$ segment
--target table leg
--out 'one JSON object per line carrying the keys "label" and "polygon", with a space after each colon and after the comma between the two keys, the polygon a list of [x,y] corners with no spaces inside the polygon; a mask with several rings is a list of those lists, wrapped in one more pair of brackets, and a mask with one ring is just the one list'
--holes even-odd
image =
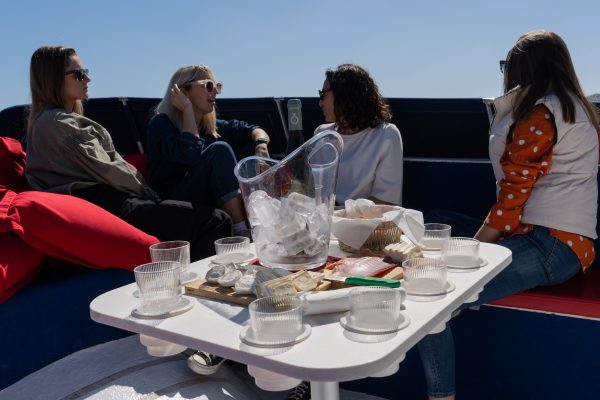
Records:
{"label": "table leg", "polygon": [[311,381],[311,400],[339,400],[339,382],[325,382]]}

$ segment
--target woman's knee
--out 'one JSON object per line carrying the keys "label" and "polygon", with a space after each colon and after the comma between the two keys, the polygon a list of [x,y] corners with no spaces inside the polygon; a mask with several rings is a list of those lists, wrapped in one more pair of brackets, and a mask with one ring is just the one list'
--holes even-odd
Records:
{"label": "woman's knee", "polygon": [[233,161],[234,164],[236,161],[235,155],[230,145],[225,142],[220,141],[213,143],[206,148],[203,154],[204,155],[216,161]]}

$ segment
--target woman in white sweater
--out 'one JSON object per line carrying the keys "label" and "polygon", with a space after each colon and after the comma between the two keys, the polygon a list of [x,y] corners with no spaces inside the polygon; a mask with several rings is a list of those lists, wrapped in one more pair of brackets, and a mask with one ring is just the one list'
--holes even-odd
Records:
{"label": "woman in white sweater", "polygon": [[327,70],[323,88],[319,91],[320,99],[319,103],[327,123],[318,127],[315,131],[315,135],[325,130],[335,130],[343,137],[344,149],[340,160],[336,190],[336,203],[343,204],[346,199],[367,198],[377,203],[402,205],[403,149],[401,136],[397,127],[390,122],[392,118],[388,104],[381,95],[377,86],[367,71],[358,65],[344,64],[336,68]]}

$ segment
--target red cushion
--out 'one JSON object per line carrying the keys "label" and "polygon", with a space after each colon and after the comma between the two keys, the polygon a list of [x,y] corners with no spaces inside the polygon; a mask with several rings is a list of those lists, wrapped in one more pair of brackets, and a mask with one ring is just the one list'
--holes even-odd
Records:
{"label": "red cushion", "polygon": [[17,140],[7,137],[0,137],[0,185],[1,185],[11,188],[21,188],[27,185],[24,176],[26,155],[22,148],[21,143]]}
{"label": "red cushion", "polygon": [[36,277],[46,259],[45,255],[28,245],[12,233],[2,233],[0,236],[0,304],[7,299],[17,290],[27,284]]}
{"label": "red cushion", "polygon": [[539,287],[498,300],[490,303],[493,305],[537,311],[547,312],[598,319],[600,319],[600,269],[596,268],[589,268],[585,274],[580,273],[566,282],[559,285],[547,287]]}
{"label": "red cushion", "polygon": [[[130,270],[139,265],[150,261],[149,245],[159,242],[158,239],[143,232],[97,206],[82,199],[73,196],[33,191],[17,193],[4,189],[4,196],[0,202],[0,232],[12,231],[28,244],[47,255],[70,262],[94,268],[114,267]],[[3,192],[0,187],[0,197]]]}
{"label": "red cushion", "polygon": [[148,177],[148,163],[147,158],[145,154],[130,154],[123,156],[124,160],[136,168],[142,175],[146,180]]}

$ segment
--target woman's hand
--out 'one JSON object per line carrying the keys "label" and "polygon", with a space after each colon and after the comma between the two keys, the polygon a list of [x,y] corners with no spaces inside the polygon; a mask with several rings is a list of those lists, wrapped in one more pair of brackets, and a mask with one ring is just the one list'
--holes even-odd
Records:
{"label": "woman's hand", "polygon": [[261,128],[257,127],[252,130],[251,137],[252,141],[255,143],[255,156],[265,157],[269,158],[268,145],[270,139],[267,133]]}
{"label": "woman's hand", "polygon": [[483,224],[475,235],[474,238],[482,242],[492,243],[496,243],[500,237],[501,233],[500,231],[489,226],[485,224]]}
{"label": "woman's hand", "polygon": [[198,137],[199,137],[198,124],[195,118],[193,106],[191,102],[184,92],[180,90],[177,84],[174,84],[172,89],[170,91],[170,96],[173,106],[177,109],[182,112],[182,131],[188,132]]}
{"label": "woman's hand", "polygon": [[269,154],[267,144],[263,143],[262,143],[255,145],[255,156],[257,156],[269,158]]}
{"label": "woman's hand", "polygon": [[187,109],[192,110],[192,104],[188,97],[180,89],[177,84],[174,84],[170,91],[170,96],[173,106],[183,113]]}

